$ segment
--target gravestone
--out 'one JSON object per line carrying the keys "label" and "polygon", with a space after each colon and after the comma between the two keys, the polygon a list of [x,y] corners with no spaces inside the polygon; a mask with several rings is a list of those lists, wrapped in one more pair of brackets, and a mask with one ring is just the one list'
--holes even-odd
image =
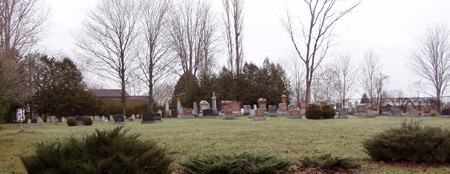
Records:
{"label": "gravestone", "polygon": [[215,95],[215,92],[213,92],[213,95],[211,99],[212,103],[213,115],[217,115],[217,101],[216,103],[217,99]]}
{"label": "gravestone", "polygon": [[202,111],[203,115],[203,117],[201,118],[208,119],[212,119],[216,118],[214,116],[214,110],[212,109],[206,109]]}
{"label": "gravestone", "polygon": [[233,110],[233,108],[229,106],[226,106],[225,109],[223,117],[223,119],[228,120],[234,119]]}
{"label": "gravestone", "polygon": [[410,116],[413,117],[419,117],[419,113],[417,109],[411,109],[410,112]]}
{"label": "gravestone", "polygon": [[369,118],[375,118],[375,114],[373,110],[367,110],[366,113],[366,117]]}
{"label": "gravestone", "polygon": [[289,115],[288,114],[288,111],[286,103],[279,103],[278,115],[285,116]]}
{"label": "gravestone", "polygon": [[450,113],[449,109],[443,109],[442,112],[441,117],[444,118],[450,118]]}
{"label": "gravestone", "polygon": [[401,116],[401,111],[398,109],[393,109],[392,111],[392,115],[395,117],[401,117],[402,115]]}
{"label": "gravestone", "polygon": [[109,118],[110,121],[114,121],[114,116],[112,115],[110,115]]}
{"label": "gravestone", "polygon": [[75,120],[76,120],[76,124],[79,125],[84,125],[84,116],[74,116]]}
{"label": "gravestone", "polygon": [[243,108],[244,108],[244,112],[243,115],[248,115],[246,116],[250,115],[251,106],[249,105],[244,105]]}
{"label": "gravestone", "polygon": [[224,113],[225,113],[226,106],[227,107],[228,107],[230,102],[232,101],[221,101],[221,112]]}
{"label": "gravestone", "polygon": [[289,105],[288,107],[288,111],[295,110],[296,110],[296,109],[295,105]]}
{"label": "gravestone", "polygon": [[202,100],[201,102],[200,100],[200,115],[203,115],[203,110],[210,109],[210,105],[209,104],[206,100]]}
{"label": "gravestone", "polygon": [[300,110],[306,110],[306,106],[307,108],[306,103],[307,102],[300,102],[299,105]]}
{"label": "gravestone", "polygon": [[134,120],[135,117],[133,113],[131,117],[130,115],[129,119],[128,117],[129,121],[134,121]]}
{"label": "gravestone", "polygon": [[407,108],[406,106],[407,113],[410,113],[411,110],[415,108],[414,107],[413,105],[407,105]]}
{"label": "gravestone", "polygon": [[125,116],[122,114],[117,114],[115,115],[114,116],[114,123],[112,124],[125,124]]}
{"label": "gravestone", "polygon": [[348,102],[348,114],[353,115],[354,113],[354,109],[351,102]]}
{"label": "gravestone", "polygon": [[258,99],[258,109],[263,109],[266,113],[267,109],[267,105],[266,107],[267,100],[265,98],[262,98]]}
{"label": "gravestone", "polygon": [[281,97],[282,99],[282,103],[287,103],[286,98],[285,92],[287,91],[283,91],[283,93]]}
{"label": "gravestone", "polygon": [[199,115],[198,112],[198,107],[197,109],[198,105],[197,107],[197,102],[194,102],[193,105],[193,116],[198,116]]}
{"label": "gravestone", "polygon": [[169,117],[170,115],[169,100],[170,99],[166,98],[165,105],[165,111],[164,115],[165,117]]}
{"label": "gravestone", "polygon": [[183,116],[183,106],[182,108],[181,104],[179,100],[177,100],[177,118],[182,118]]}
{"label": "gravestone", "polygon": [[101,121],[104,122],[106,121],[106,117],[105,116],[101,116]]}
{"label": "gravestone", "polygon": [[183,117],[181,118],[187,119],[191,119],[195,118],[193,115],[193,109],[191,108],[184,108],[183,113]]}
{"label": "gravestone", "polygon": [[357,105],[356,108],[356,113],[353,115],[358,116],[366,116],[366,108],[365,110],[366,106],[364,105]]}
{"label": "gravestone", "polygon": [[370,108],[371,110],[371,107],[369,103],[367,103],[363,106],[365,106],[365,111],[369,110]]}
{"label": "gravestone", "polygon": [[274,105],[269,105],[269,116],[272,117],[277,117],[278,116],[277,111],[277,107]]}
{"label": "gravestone", "polygon": [[343,109],[343,107],[342,103],[336,103],[336,110]]}
{"label": "gravestone", "polygon": [[342,109],[341,108],[338,112],[338,119],[348,119],[346,112]]}
{"label": "gravestone", "polygon": [[233,114],[235,117],[239,117],[243,115],[241,111],[241,109],[240,102],[238,101],[233,101],[229,103],[229,106],[231,106],[233,110]]}
{"label": "gravestone", "polygon": [[62,117],[61,120],[62,123],[66,123],[67,122],[67,118],[66,117]]}
{"label": "gravestone", "polygon": [[262,121],[266,120],[266,117],[264,115],[265,110],[260,108],[260,109],[255,110],[255,116],[253,118],[254,121]]}
{"label": "gravestone", "polygon": [[53,124],[57,124],[58,122],[58,118],[56,116],[52,116],[51,119]]}
{"label": "gravestone", "polygon": [[151,123],[162,122],[161,115],[160,113],[144,113],[142,117],[142,119],[141,123],[144,124]]}
{"label": "gravestone", "polygon": [[52,116],[48,116],[45,118],[47,118],[46,122],[49,123],[51,123],[52,122],[51,117]]}
{"label": "gravestone", "polygon": [[37,123],[43,123],[42,117],[38,116],[37,119]]}
{"label": "gravestone", "polygon": [[302,116],[300,110],[297,110],[293,109],[295,110],[290,110],[289,112],[289,116],[286,118],[293,119],[302,119]]}
{"label": "gravestone", "polygon": [[248,117],[248,118],[252,118],[255,117],[256,110],[255,109],[251,109],[250,112],[249,116]]}
{"label": "gravestone", "polygon": [[425,106],[424,108],[423,106],[423,112],[428,114],[431,113],[431,108],[429,106]]}
{"label": "gravestone", "polygon": [[96,116],[98,115],[94,116],[94,121],[97,122],[101,121],[100,116]]}

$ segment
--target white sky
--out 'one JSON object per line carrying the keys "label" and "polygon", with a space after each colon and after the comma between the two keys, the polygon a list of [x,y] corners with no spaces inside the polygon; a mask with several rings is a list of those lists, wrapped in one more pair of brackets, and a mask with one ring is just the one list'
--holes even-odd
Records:
{"label": "white sky", "polygon": [[[364,51],[371,49],[380,57],[384,66],[384,73],[391,77],[389,90],[402,90],[408,95],[417,95],[409,93],[410,85],[417,80],[413,73],[407,68],[408,60],[408,55],[417,45],[418,40],[427,27],[442,24],[450,25],[450,0],[364,0],[362,4],[352,13],[345,17],[336,27],[335,32],[338,36],[339,44],[333,47],[333,51],[329,53],[329,62],[340,54],[349,53],[357,66],[362,59]],[[282,26],[280,20],[284,13],[284,0],[246,0],[244,12],[244,39],[245,61],[253,62],[262,66],[263,59],[268,57],[275,62],[280,62],[291,54],[292,46],[287,35]],[[99,0],[46,0],[51,6],[50,28],[40,45],[39,49],[47,53],[67,55],[72,58],[76,58],[74,40],[72,33],[76,33],[80,29],[82,21],[87,18],[87,13],[96,6]],[[221,0],[211,0],[216,10],[221,10]],[[221,58],[219,63],[226,66],[225,59]]]}

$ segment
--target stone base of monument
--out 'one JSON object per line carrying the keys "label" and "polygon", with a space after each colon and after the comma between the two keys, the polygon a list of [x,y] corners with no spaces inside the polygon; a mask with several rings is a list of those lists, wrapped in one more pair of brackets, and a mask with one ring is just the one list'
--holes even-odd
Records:
{"label": "stone base of monument", "polygon": [[269,113],[269,116],[272,117],[277,117],[279,115],[276,113]]}
{"label": "stone base of monument", "polygon": [[287,116],[288,119],[302,119],[302,117],[300,116]]}
{"label": "stone base of monument", "polygon": [[266,121],[266,117],[253,117],[253,120],[256,121]]}
{"label": "stone base of monument", "polygon": [[253,115],[249,115],[248,118],[253,118],[255,116]]}
{"label": "stone base of monument", "polygon": [[354,116],[361,117],[365,117],[366,115],[366,113],[355,113]]}
{"label": "stone base of monument", "polygon": [[244,116],[243,115],[243,113],[239,111],[233,111],[233,116],[238,117]]}
{"label": "stone base of monument", "polygon": [[431,114],[429,113],[422,113],[421,116],[424,117],[431,117]]}
{"label": "stone base of monument", "polygon": [[234,119],[234,115],[224,115],[223,118],[225,120],[230,120]]}
{"label": "stone base of monument", "polygon": [[348,119],[348,116],[344,115],[346,116],[339,116],[336,118],[341,119]]}
{"label": "stone base of monument", "polygon": [[156,123],[162,122],[162,120],[154,120],[152,121],[141,121],[141,124],[145,124]]}
{"label": "stone base of monument", "polygon": [[281,116],[288,116],[290,114],[287,112],[278,112],[278,115]]}
{"label": "stone base of monument", "polygon": [[182,116],[182,119],[194,119],[196,117],[192,116]]}
{"label": "stone base of monument", "polygon": [[112,124],[120,125],[125,124],[125,122],[115,122]]}
{"label": "stone base of monument", "polygon": [[441,118],[450,118],[450,115],[442,115]]}
{"label": "stone base of monument", "polygon": [[269,116],[269,112],[264,112],[264,116]]}
{"label": "stone base of monument", "polygon": [[382,115],[385,116],[393,116],[393,114],[389,112],[382,112]]}
{"label": "stone base of monument", "polygon": [[218,115],[220,116],[224,116],[225,115],[221,112],[220,111]]}
{"label": "stone base of monument", "polygon": [[215,117],[213,116],[203,116],[202,119],[215,119]]}

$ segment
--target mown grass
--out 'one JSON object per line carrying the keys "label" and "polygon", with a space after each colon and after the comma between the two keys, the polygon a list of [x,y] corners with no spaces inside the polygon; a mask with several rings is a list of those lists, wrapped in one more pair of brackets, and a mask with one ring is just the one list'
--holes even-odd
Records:
{"label": "mown grass", "polygon": [[[163,119],[163,123],[147,124],[142,124],[138,121],[128,122],[124,125],[132,133],[139,133],[143,139],[152,139],[158,142],[160,146],[166,147],[169,154],[175,158],[174,167],[179,167],[176,163],[194,154],[202,154],[214,152],[228,152],[257,151],[268,152],[295,160],[305,156],[317,156],[323,154],[331,154],[335,156],[356,158],[361,160],[370,158],[363,151],[361,143],[364,139],[393,127],[399,127],[404,120],[422,120],[422,125],[449,128],[450,119],[429,117],[425,118],[397,118],[391,117],[361,118],[349,116],[349,119],[315,120],[293,120],[283,117],[269,118],[265,121],[254,121],[245,117],[241,117],[234,120],[224,120],[219,117],[215,119]],[[20,131],[20,126],[16,124],[4,124],[0,130],[0,173],[26,173],[19,158],[20,155],[29,155],[33,153],[34,143],[54,141],[58,139],[63,140],[71,135],[80,137],[91,133],[96,129],[111,129],[115,127],[111,122],[94,122],[93,126],[82,126],[70,127],[62,123],[56,125],[44,123],[40,124],[24,124],[25,133],[16,134]],[[446,173],[450,171],[450,167],[429,168],[399,168],[394,166],[375,163],[362,165],[371,167],[364,173],[386,173],[397,172],[401,173],[418,172]],[[40,128],[30,128],[36,126]]]}

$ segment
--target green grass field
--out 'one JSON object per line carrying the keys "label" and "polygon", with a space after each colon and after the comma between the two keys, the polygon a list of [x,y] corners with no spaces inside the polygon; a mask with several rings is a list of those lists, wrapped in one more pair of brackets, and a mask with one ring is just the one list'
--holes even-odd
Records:
{"label": "green grass field", "polygon": [[[350,119],[314,120],[308,120],[304,118],[300,120],[294,120],[283,117],[269,118],[265,121],[254,121],[245,117],[241,117],[234,120],[224,120],[219,117],[215,119],[163,119],[163,123],[141,124],[140,121],[128,122],[124,125],[125,129],[129,129],[131,133],[140,133],[142,139],[151,139],[167,149],[167,153],[175,158],[174,168],[178,167],[177,162],[184,159],[190,155],[197,154],[220,152],[260,151],[269,152],[294,160],[302,157],[330,153],[335,156],[352,157],[362,160],[370,158],[363,151],[361,143],[364,139],[393,127],[399,127],[404,120],[421,120],[423,125],[438,127],[449,129],[450,119],[429,117],[425,118],[395,118],[391,117],[361,118],[350,116]],[[20,124],[2,124],[0,131],[0,173],[26,173],[19,156],[33,154],[34,144],[40,142],[49,142],[57,140],[63,140],[72,135],[78,137],[90,134],[96,129],[111,129],[115,127],[111,122],[94,122],[93,126],[83,126],[69,127],[64,122],[56,125],[44,123],[40,124],[24,124],[25,132],[19,134]],[[397,167],[390,165],[386,165],[375,162],[364,162],[365,173],[450,173],[450,167]]]}

